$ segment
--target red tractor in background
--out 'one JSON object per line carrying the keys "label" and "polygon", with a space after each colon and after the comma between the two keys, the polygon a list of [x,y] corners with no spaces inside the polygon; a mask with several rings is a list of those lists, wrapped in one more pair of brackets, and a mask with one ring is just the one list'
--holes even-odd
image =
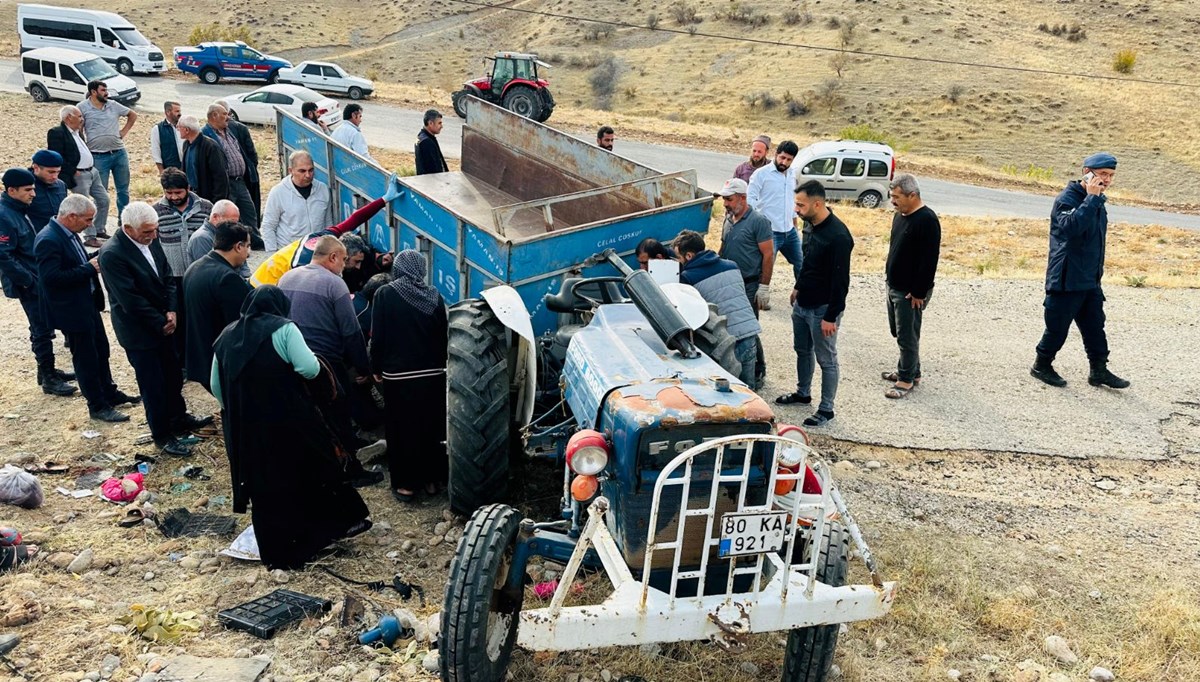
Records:
{"label": "red tractor in background", "polygon": [[538,60],[537,55],[511,52],[499,52],[493,57],[485,58],[485,63],[491,60],[492,66],[489,75],[464,83],[464,88],[453,94],[453,109],[459,117],[466,118],[465,98],[469,95],[503,107],[519,115],[538,122],[544,122],[551,116],[555,103],[546,80],[539,78],[538,67],[550,68],[549,64]]}

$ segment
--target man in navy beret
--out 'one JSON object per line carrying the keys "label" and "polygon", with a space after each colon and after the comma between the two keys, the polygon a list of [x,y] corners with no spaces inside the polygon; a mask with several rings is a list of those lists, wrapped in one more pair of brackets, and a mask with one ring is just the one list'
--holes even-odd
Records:
{"label": "man in navy beret", "polygon": [[1079,330],[1090,364],[1088,384],[1118,389],[1128,387],[1130,382],[1115,375],[1106,368],[1109,352],[1105,330],[1104,297],[1101,286],[1107,230],[1106,191],[1114,181],[1117,160],[1111,153],[1101,152],[1087,157],[1083,163],[1083,178],[1070,182],[1057,198],[1052,209],[1044,307],[1045,331],[1036,348],[1036,361],[1031,370],[1031,375],[1051,386],[1062,387],[1068,383],[1053,369],[1052,362],[1064,344],[1073,320]]}
{"label": "man in navy beret", "polygon": [[59,176],[63,165],[63,157],[57,152],[42,148],[32,155],[30,171],[35,175],[35,196],[30,204],[27,215],[35,230],[39,231],[49,223],[50,219],[57,215],[60,204],[67,195],[68,191],[64,182]]}

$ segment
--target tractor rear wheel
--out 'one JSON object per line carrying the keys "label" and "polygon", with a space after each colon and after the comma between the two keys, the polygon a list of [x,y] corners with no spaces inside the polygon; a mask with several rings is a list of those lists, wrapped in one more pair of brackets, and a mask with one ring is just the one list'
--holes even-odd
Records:
{"label": "tractor rear wheel", "polygon": [[709,303],[709,317],[705,324],[693,332],[693,339],[697,347],[733,376],[738,377],[741,371],[741,364],[736,355],[736,340],[727,330],[727,318],[719,314],[715,305]]}
{"label": "tractor rear wheel", "polygon": [[473,299],[454,305],[449,311],[447,374],[447,447],[449,459],[449,497],[451,509],[457,514],[468,515],[483,505],[505,499],[508,490],[511,411],[506,331],[485,301]]}
{"label": "tractor rear wheel", "polygon": [[515,642],[524,593],[524,584],[506,586],[521,518],[517,510],[506,505],[495,504],[478,509],[472,516],[460,538],[447,583],[438,641],[441,679],[450,682],[499,682],[504,680]]}
{"label": "tractor rear wheel", "polygon": [[455,114],[464,119],[467,117],[466,102],[466,97],[470,94],[465,90],[456,91],[452,96],[452,103]]}
{"label": "tractor rear wheel", "polygon": [[505,94],[503,102],[505,108],[523,117],[536,121],[541,113],[541,103],[539,97],[532,89],[522,86],[512,88]]}
{"label": "tractor rear wheel", "polygon": [[[794,629],[788,634],[782,682],[824,682],[829,675],[840,631],[840,624],[833,624]],[[833,587],[844,586],[847,572],[849,536],[844,526],[834,523],[826,523],[816,573],[818,580]]]}

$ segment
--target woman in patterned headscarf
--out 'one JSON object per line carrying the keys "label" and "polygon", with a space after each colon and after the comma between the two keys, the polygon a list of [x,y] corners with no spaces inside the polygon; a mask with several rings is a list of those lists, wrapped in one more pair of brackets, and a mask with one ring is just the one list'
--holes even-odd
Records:
{"label": "woman in patterned headscarf", "polygon": [[426,282],[426,259],[415,250],[406,250],[396,254],[392,267],[393,281],[377,291],[373,299],[371,356],[372,370],[382,386],[385,404],[387,452],[393,497],[401,501],[412,501],[420,488],[432,496],[448,475],[445,447],[446,401],[447,313],[445,303],[440,294]]}

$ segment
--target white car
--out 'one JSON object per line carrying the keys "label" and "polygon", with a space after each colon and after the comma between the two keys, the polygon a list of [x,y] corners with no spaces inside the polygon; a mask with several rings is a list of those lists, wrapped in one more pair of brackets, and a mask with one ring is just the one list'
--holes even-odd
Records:
{"label": "white car", "polygon": [[279,107],[285,111],[298,117],[302,116],[301,108],[305,102],[313,102],[317,104],[318,118],[329,127],[341,120],[341,104],[336,101],[307,88],[289,84],[271,84],[253,91],[227,97],[225,101],[231,112],[231,117],[244,123],[253,123],[273,126],[276,122],[275,108]]}
{"label": "white car", "polygon": [[301,85],[320,91],[343,94],[356,101],[373,93],[374,86],[372,81],[364,78],[348,75],[344,69],[336,64],[326,62],[304,61],[292,68],[279,69],[279,82]]}

